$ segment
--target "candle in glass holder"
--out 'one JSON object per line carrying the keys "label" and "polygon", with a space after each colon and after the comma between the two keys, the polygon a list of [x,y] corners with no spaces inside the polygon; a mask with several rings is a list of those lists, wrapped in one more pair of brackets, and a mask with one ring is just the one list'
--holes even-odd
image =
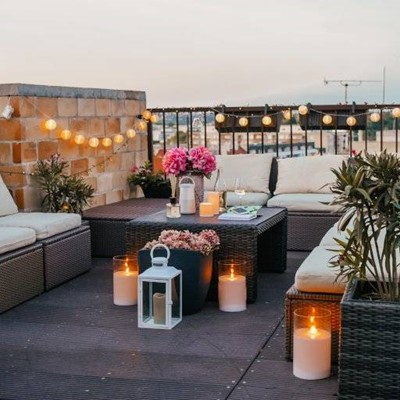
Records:
{"label": "candle in glass holder", "polygon": [[137,304],[137,288],[138,272],[133,259],[126,256],[115,256],[113,259],[113,296],[114,304],[122,306]]}
{"label": "candle in glass holder", "polygon": [[302,379],[311,380],[321,379],[329,377],[331,372],[331,330],[330,326],[331,312],[325,309],[318,309],[314,307],[312,308],[302,308],[295,310],[294,315],[293,360],[293,374],[297,377]]}
{"label": "candle in glass holder", "polygon": [[218,263],[218,272],[219,276],[218,281],[218,294],[219,308],[221,311],[232,312],[236,312],[246,310],[246,300],[247,296],[246,291],[246,284],[245,269],[246,261],[237,261],[230,259],[225,260],[220,260]]}
{"label": "candle in glass holder", "polygon": [[215,191],[211,191],[207,192],[207,202],[212,203],[213,213],[215,215],[219,214],[220,200],[220,193]]}
{"label": "candle in glass holder", "polygon": [[200,205],[199,213],[200,217],[210,217],[214,216],[214,213],[212,204],[209,202],[201,202]]}

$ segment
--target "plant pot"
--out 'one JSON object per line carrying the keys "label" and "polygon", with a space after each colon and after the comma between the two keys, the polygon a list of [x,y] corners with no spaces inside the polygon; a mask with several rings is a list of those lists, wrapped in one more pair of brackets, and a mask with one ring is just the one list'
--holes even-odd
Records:
{"label": "plant pot", "polygon": [[168,185],[156,186],[152,186],[150,185],[145,187],[141,187],[144,194],[145,198],[170,198],[171,194],[171,189]]}
{"label": "plant pot", "polygon": [[400,303],[360,299],[364,291],[361,282],[354,279],[347,287],[341,303],[342,312],[341,331],[341,345],[339,359],[339,399],[345,400],[392,399],[399,398],[400,388]]}
{"label": "plant pot", "polygon": [[[170,249],[171,255],[168,264],[182,271],[182,293],[183,315],[189,315],[200,311],[203,306],[206,299],[212,275],[213,258],[212,253],[206,256],[199,252],[177,249]],[[151,266],[150,250],[140,250],[138,255],[139,269],[140,274]],[[157,251],[154,252],[157,256]]]}

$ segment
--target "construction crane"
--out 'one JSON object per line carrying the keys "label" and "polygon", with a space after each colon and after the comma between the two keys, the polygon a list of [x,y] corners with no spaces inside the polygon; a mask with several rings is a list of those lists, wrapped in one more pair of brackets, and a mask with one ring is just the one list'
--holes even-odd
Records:
{"label": "construction crane", "polygon": [[348,87],[351,86],[359,86],[364,83],[382,83],[383,95],[382,103],[383,102],[384,104],[385,100],[385,81],[386,69],[384,66],[383,71],[383,79],[381,80],[329,80],[325,78],[324,79],[324,84],[327,85],[331,83],[338,83],[344,87],[345,91],[345,102],[347,105],[348,101]]}

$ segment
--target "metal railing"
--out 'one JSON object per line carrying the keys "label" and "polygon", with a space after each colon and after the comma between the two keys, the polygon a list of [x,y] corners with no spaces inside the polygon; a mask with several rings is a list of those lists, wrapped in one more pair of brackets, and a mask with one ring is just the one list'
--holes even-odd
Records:
{"label": "metal railing", "polygon": [[[183,146],[189,148],[200,145],[206,146],[215,154],[263,153],[270,152],[279,157],[290,157],[320,154],[351,154],[355,151],[381,151],[385,149],[392,152],[399,152],[398,121],[400,114],[400,104],[366,104],[360,105],[354,104],[324,105],[306,105],[307,112],[303,115],[298,111],[299,105],[284,106],[234,107],[220,106],[216,107],[172,108],[154,108],[149,110],[158,116],[158,122],[148,122],[148,158],[153,161],[156,168],[160,165],[162,156],[169,148]],[[224,121],[220,123],[215,120],[216,114],[222,114]],[[247,119],[247,125],[242,125],[241,117]],[[349,121],[349,117],[354,117],[356,121]],[[267,115],[269,119],[264,120]]]}

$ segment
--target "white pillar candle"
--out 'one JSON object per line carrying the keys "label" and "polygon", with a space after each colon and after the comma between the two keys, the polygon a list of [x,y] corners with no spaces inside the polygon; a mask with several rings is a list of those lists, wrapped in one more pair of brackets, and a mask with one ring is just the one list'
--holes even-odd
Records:
{"label": "white pillar candle", "polygon": [[232,270],[230,275],[223,275],[219,276],[218,287],[218,294],[219,308],[221,311],[232,312],[236,312],[246,310],[246,280],[245,276],[241,275],[235,275]]}
{"label": "white pillar candle", "polygon": [[300,328],[294,330],[293,347],[293,374],[297,377],[302,379],[311,380],[321,379],[329,377],[331,372],[331,334],[329,331],[312,326],[309,328]]}
{"label": "white pillar candle", "polygon": [[113,284],[114,304],[122,306],[131,305],[137,304],[137,289],[138,271],[132,271],[128,266],[123,270],[118,270],[113,273]]}
{"label": "white pillar candle", "polygon": [[210,217],[214,216],[213,207],[211,203],[209,202],[201,202],[199,211],[200,217]]}
{"label": "white pillar candle", "polygon": [[163,293],[157,293],[159,292],[153,294],[153,316],[154,324],[160,324],[165,325],[166,323],[166,295]]}
{"label": "white pillar candle", "polygon": [[211,192],[207,192],[207,202],[211,203],[212,204],[213,214],[215,215],[219,214],[219,203],[220,197],[219,192],[209,191]]}

